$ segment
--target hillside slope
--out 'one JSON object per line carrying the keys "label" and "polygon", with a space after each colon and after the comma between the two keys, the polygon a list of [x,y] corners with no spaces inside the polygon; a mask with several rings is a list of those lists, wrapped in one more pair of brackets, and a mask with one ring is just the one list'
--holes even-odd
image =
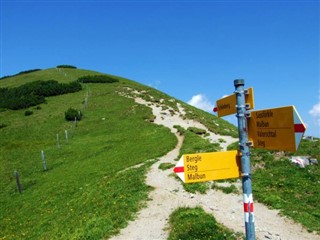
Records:
{"label": "hillside slope", "polygon": [[[127,79],[105,74],[120,81],[112,83],[83,83],[81,91],[47,98],[45,103],[25,109],[16,110],[0,109],[0,190],[0,239],[104,239],[115,235],[121,239],[139,235],[142,230],[132,233],[130,229],[138,229],[153,221],[146,236],[165,238],[170,228],[167,224],[169,214],[177,207],[184,205],[195,206],[199,204],[208,212],[216,217],[219,222],[236,232],[243,232],[243,218],[241,197],[241,191],[230,195],[209,188],[228,190],[239,187],[239,181],[235,183],[208,183],[196,185],[181,185],[181,181],[170,176],[175,161],[184,153],[219,151],[227,148],[230,143],[236,141],[237,129],[227,122],[201,110],[195,108],[157,90]],[[286,215],[301,223],[310,231],[320,232],[318,198],[319,200],[318,181],[320,174],[319,166],[315,165],[300,169],[290,164],[287,158],[292,154],[257,150],[252,150],[252,161],[255,199],[279,210],[270,211],[265,206],[256,204],[257,236],[263,239],[319,239],[319,235],[309,233],[301,226],[279,215]],[[13,76],[0,80],[0,88],[14,88],[29,82],[41,80],[55,80],[61,83],[69,83],[83,76],[102,74],[97,72],[82,69],[52,68]],[[312,143],[303,141],[297,154],[309,155],[319,159],[320,155],[320,141]],[[66,122],[64,114],[70,107],[83,112],[83,120],[76,122]],[[14,172],[18,172],[22,193],[19,193]],[[159,170],[160,164],[169,164],[171,168],[165,171]],[[208,192],[203,195],[189,192]],[[41,154],[43,150],[46,169]],[[194,224],[191,219],[187,226]]]}
{"label": "hillside slope", "polygon": [[[46,103],[28,109],[12,110],[2,109],[0,113],[1,135],[0,174],[2,180],[0,184],[1,225],[0,238],[11,239],[78,239],[82,238],[99,239],[118,233],[142,206],[150,189],[144,182],[146,171],[152,163],[175,147],[177,140],[174,134],[167,128],[153,124],[154,115],[149,107],[134,103],[133,99],[121,96],[120,92],[126,92],[128,88],[146,92],[145,98],[152,96],[152,101],[160,104],[165,108],[171,107],[177,109],[178,100],[156,90],[118,76],[119,82],[110,84],[82,84],[84,89],[79,92],[46,98]],[[65,83],[73,81],[82,76],[100,74],[92,71],[77,69],[59,69],[53,68],[7,78],[0,81],[0,87],[16,87],[28,82],[39,80],[54,80]],[[180,102],[186,110],[185,118],[197,119],[208,127],[213,132],[236,136],[235,126],[202,111]],[[64,118],[65,111],[70,107],[81,110],[84,116],[80,122],[67,122]],[[14,171],[19,174],[22,192],[18,192]],[[40,151],[44,152],[47,170],[45,171]],[[34,113],[30,115],[25,115],[26,110]],[[138,168],[126,169],[139,164]]]}

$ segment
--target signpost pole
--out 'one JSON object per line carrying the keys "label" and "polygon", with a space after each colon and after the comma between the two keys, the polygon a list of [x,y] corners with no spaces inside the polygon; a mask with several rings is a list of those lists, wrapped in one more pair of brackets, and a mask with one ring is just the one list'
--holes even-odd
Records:
{"label": "signpost pole", "polygon": [[250,164],[250,151],[248,145],[248,136],[246,118],[245,90],[244,89],[244,79],[235,79],[234,82],[236,98],[236,106],[237,110],[238,126],[239,140],[240,150],[242,154],[241,159],[242,182],[243,194],[244,208],[245,226],[246,236],[246,240],[255,240],[254,215],[253,203],[252,190],[252,184]]}

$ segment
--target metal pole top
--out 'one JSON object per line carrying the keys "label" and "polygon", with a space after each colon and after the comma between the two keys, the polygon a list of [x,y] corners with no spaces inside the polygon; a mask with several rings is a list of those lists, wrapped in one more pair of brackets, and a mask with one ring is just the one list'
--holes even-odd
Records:
{"label": "metal pole top", "polygon": [[234,81],[234,85],[235,87],[240,86],[242,85],[243,87],[244,83],[244,79],[237,79],[235,80]]}

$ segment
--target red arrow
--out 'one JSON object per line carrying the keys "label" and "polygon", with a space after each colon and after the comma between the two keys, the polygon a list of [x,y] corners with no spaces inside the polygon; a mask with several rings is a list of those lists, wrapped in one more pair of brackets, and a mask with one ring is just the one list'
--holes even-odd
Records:
{"label": "red arrow", "polygon": [[179,167],[175,167],[174,170],[175,173],[179,173],[184,172],[184,167],[183,166],[181,167],[180,165]]}
{"label": "red arrow", "polygon": [[298,133],[296,132],[304,133],[306,130],[305,126],[303,125],[305,124],[294,124],[294,132]]}
{"label": "red arrow", "polygon": [[185,178],[184,174],[185,176],[184,169],[184,163],[183,156],[181,156],[181,157],[176,165],[173,170],[182,181],[185,182]]}

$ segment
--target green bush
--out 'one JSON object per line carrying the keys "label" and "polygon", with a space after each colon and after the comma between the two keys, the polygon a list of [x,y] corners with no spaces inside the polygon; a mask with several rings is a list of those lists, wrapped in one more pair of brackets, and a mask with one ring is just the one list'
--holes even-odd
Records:
{"label": "green bush", "polygon": [[65,119],[68,121],[74,121],[75,119],[75,118],[79,121],[81,120],[83,115],[81,111],[71,108],[69,108],[65,113]]}
{"label": "green bush", "polygon": [[4,75],[6,76],[2,76],[0,79],[1,80],[7,78],[15,76],[13,75]]}
{"label": "green bush", "polygon": [[166,170],[174,167],[176,165],[168,162],[165,163],[161,163],[158,168],[162,170]]}
{"label": "green bush", "polygon": [[90,76],[85,76],[78,78],[78,82],[85,83],[110,83],[119,82],[119,80],[106,75],[88,75]]}
{"label": "green bush", "polygon": [[42,69],[30,69],[32,70],[28,70],[22,71],[15,75],[27,74],[28,73],[39,71]]}
{"label": "green bush", "polygon": [[20,93],[17,89],[1,89],[0,87],[0,108],[5,108],[13,110],[23,109],[32,106],[45,102],[45,98],[42,96],[34,95],[30,95],[22,93]]}
{"label": "green bush", "polygon": [[31,73],[32,72],[39,71],[42,69],[32,69],[30,70],[22,71],[18,73],[13,75],[9,75],[1,77],[0,80],[11,77],[17,76],[23,74]]}
{"label": "green bush", "polygon": [[199,135],[206,134],[206,130],[195,127],[188,127],[188,129],[186,129],[194,133]]}
{"label": "green bush", "polygon": [[33,114],[33,111],[29,110],[26,110],[24,114],[25,116],[29,116]]}
{"label": "green bush", "polygon": [[185,133],[185,129],[179,125],[174,125],[173,127],[177,129],[177,131],[180,135],[184,135]]}
{"label": "green bush", "polygon": [[55,67],[58,68],[67,68],[76,69],[77,67],[70,65],[59,65]]}
{"label": "green bush", "polygon": [[25,84],[15,88],[0,88],[0,108],[5,108],[15,110],[22,109],[37,105],[45,102],[45,97],[58,95],[80,91],[83,88],[79,82],[63,83],[59,83],[53,80],[47,81],[36,81]]}

